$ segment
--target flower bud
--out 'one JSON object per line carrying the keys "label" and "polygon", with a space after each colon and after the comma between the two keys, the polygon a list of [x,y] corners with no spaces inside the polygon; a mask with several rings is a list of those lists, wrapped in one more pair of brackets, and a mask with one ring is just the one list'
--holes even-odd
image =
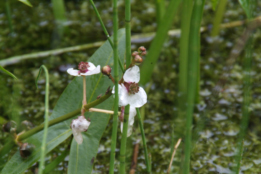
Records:
{"label": "flower bud", "polygon": [[32,154],[35,147],[32,145],[28,143],[22,143],[20,146],[20,154],[22,158],[26,158],[30,156]]}
{"label": "flower bud", "polygon": [[147,51],[144,51],[140,54],[143,56],[145,56],[147,53]]}
{"label": "flower bud", "polygon": [[136,65],[140,65],[143,61],[142,57],[140,55],[136,55],[134,58],[134,61]]}
{"label": "flower bud", "polygon": [[139,52],[146,52],[146,48],[144,46],[140,46],[138,49]]}
{"label": "flower bud", "polygon": [[138,55],[140,54],[136,51],[135,50],[132,54],[133,58],[134,57]]}
{"label": "flower bud", "polygon": [[7,133],[14,132],[16,131],[16,123],[14,121],[10,121],[8,122],[2,126],[3,133],[4,132],[9,132]]}
{"label": "flower bud", "polygon": [[102,69],[102,73],[105,75],[110,75],[111,73],[111,67],[108,65],[104,66]]}

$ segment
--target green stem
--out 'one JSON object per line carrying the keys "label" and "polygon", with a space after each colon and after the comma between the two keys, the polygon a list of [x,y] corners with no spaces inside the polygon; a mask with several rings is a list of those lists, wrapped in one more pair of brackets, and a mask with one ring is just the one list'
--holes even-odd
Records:
{"label": "green stem", "polygon": [[[126,167],[126,153],[127,135],[128,127],[129,115],[129,111],[130,107],[128,104],[125,108],[124,116],[123,129],[121,141],[120,154],[120,173],[123,174],[125,173]],[[131,17],[131,9],[130,0],[125,0],[125,17],[126,43],[126,67],[129,67],[131,63],[131,27],[130,23]]]}
{"label": "green stem", "polygon": [[129,115],[129,111],[130,105],[126,105],[128,106],[125,106],[124,119],[123,125],[123,129],[121,141],[120,152],[120,173],[123,174],[127,171],[125,171],[126,169],[126,149],[127,139],[128,125]]}
{"label": "green stem", "polygon": [[9,28],[11,33],[13,33],[14,32],[13,27],[11,13],[10,7],[9,0],[5,0],[5,6],[7,15],[8,23]]}
{"label": "green stem", "polygon": [[49,110],[49,76],[47,68],[43,65],[40,68],[37,79],[36,80],[36,88],[37,86],[37,82],[39,77],[41,73],[42,68],[43,69],[45,73],[46,80],[45,97],[45,113],[44,130],[43,138],[42,142],[41,151],[40,161],[39,174],[42,174],[43,172],[45,160],[46,146],[46,142],[48,130],[48,126]]}
{"label": "green stem", "polygon": [[[48,122],[49,127],[56,124],[71,118],[80,113],[81,112],[81,108],[78,109],[73,111],[69,113],[54,119]],[[17,141],[21,141],[40,131],[44,128],[44,124],[42,124],[22,134],[18,137],[17,136]],[[109,94],[106,94],[100,98],[84,106],[85,111],[89,111],[87,110],[101,103],[107,99],[111,96],[111,92],[107,93]]]}
{"label": "green stem", "polygon": [[195,99],[196,93],[196,87],[198,79],[199,73],[198,75],[199,63],[198,65],[200,54],[200,25],[203,12],[204,2],[204,0],[196,0],[193,8],[190,26],[189,45],[189,51],[188,55],[189,59],[188,68],[188,88],[186,116],[186,127],[185,148],[185,158],[183,170],[183,173],[188,174],[189,174],[190,168],[191,143],[191,132],[193,113]]}
{"label": "green stem", "polygon": [[[90,0],[90,2],[92,6],[93,7],[97,17],[98,17],[99,21],[106,36],[112,48],[113,48],[113,44],[109,34],[104,24],[98,11],[93,1],[94,0]],[[118,56],[118,62],[122,71],[123,72],[124,72],[124,68],[122,63],[121,60],[121,58],[120,60]]]}
{"label": "green stem", "polygon": [[[178,99],[178,117],[177,119],[180,123],[174,126],[175,130],[175,133],[178,134],[178,137],[184,137],[184,131],[180,131],[185,125],[185,104],[187,93],[187,89],[188,75],[187,77],[188,69],[188,56],[189,36],[190,20],[192,11],[193,1],[191,0],[184,0],[182,5],[182,9],[181,30],[180,48],[179,67],[179,84],[178,88],[179,92]],[[173,138],[172,139],[171,148],[171,152],[173,151],[174,143],[175,142]]]}
{"label": "green stem", "polygon": [[160,23],[162,19],[165,12],[165,0],[153,0],[155,1],[156,11],[156,16],[157,26],[160,26]]}
{"label": "green stem", "polygon": [[151,167],[150,160],[149,160],[147,148],[145,135],[144,131],[143,124],[140,113],[138,108],[136,108],[138,118],[140,130],[141,132],[143,144],[144,147],[145,159],[147,170],[150,174],[151,172]]}
{"label": "green stem", "polygon": [[220,30],[220,25],[222,21],[226,6],[228,1],[226,0],[220,0],[218,5],[214,20],[213,21],[213,30],[212,28],[211,36],[213,37],[217,36]]}
{"label": "green stem", "polygon": [[65,21],[66,23],[65,10],[64,0],[52,0],[52,6],[55,19],[55,20],[57,27],[58,32],[60,39],[63,36],[64,26]]}
{"label": "green stem", "polygon": [[109,173],[112,174],[114,173],[114,169],[115,153],[117,137],[118,119],[118,105],[119,101],[118,88],[119,77],[118,72],[118,44],[117,40],[118,22],[118,17],[117,0],[113,0],[113,42],[114,63],[114,73],[115,87],[115,91],[114,110],[113,120],[112,137],[111,147],[110,160],[110,164]]}

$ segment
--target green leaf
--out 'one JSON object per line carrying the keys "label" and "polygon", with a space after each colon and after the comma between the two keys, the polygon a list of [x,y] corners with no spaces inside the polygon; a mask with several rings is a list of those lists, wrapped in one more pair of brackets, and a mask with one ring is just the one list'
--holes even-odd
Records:
{"label": "green leaf", "polygon": [[[85,115],[91,119],[91,124],[87,132],[83,134],[83,144],[79,145],[73,140],[71,145],[70,156],[69,166],[68,171],[69,174],[88,174],[92,172],[93,160],[95,159],[99,146],[99,142],[104,131],[108,123],[110,115],[101,113],[96,113],[92,112]],[[104,62],[103,66],[107,64],[112,65],[113,61],[113,53],[111,48],[109,49],[103,49],[104,51],[95,53],[90,61],[97,65],[100,62]],[[118,39],[119,43],[118,47],[120,59],[123,61],[125,50],[125,32],[121,29],[118,33]],[[108,87],[113,85],[107,77],[100,75],[102,79],[100,79],[100,84],[99,88],[102,88],[101,92],[105,92]],[[95,98],[102,93],[98,91],[92,94],[88,87],[92,81],[87,79],[87,92],[88,102],[95,99]],[[107,109],[111,110],[113,106],[113,99],[112,97],[105,102],[98,105],[97,108]],[[118,76],[121,77],[121,74]],[[109,44],[108,45],[110,48]],[[90,85],[93,86],[95,85]]]}
{"label": "green leaf", "polygon": [[[70,155],[75,155],[78,159],[78,165],[75,164],[76,158],[72,157],[69,163],[69,171],[73,171],[78,170],[77,174],[83,172],[81,168],[83,162],[85,173],[90,172],[92,168],[91,159],[96,156],[100,139],[107,125],[110,116],[104,114],[88,113],[85,115],[91,119],[91,124],[88,130],[83,136],[84,142],[78,148],[73,145],[75,140],[73,141]],[[81,107],[82,101],[82,77],[75,77],[72,81],[66,88],[60,97],[56,105],[50,118],[51,120],[73,111]],[[43,130],[26,139],[26,141],[35,145],[34,153],[26,159],[22,159],[19,153],[19,151],[15,153],[5,166],[2,173],[15,174],[25,173],[23,172],[36,162],[40,158],[41,146],[43,135]],[[53,149],[69,137],[72,133],[70,127],[71,119],[65,121],[48,128],[48,133],[46,147],[46,153],[50,152]],[[88,102],[95,100],[99,94],[104,94],[108,86],[112,86],[113,84],[108,78],[108,77],[98,73],[97,75],[87,76],[86,80],[87,86],[87,96]],[[111,66],[113,65],[113,55],[111,47],[107,40],[106,43],[101,46],[88,61],[90,61],[96,65],[101,65],[101,67],[107,64]],[[124,48],[125,44],[125,33],[123,29],[120,29],[118,35],[119,39],[119,55],[123,59],[125,50]],[[111,97],[103,103],[96,105],[100,108],[111,109],[113,98]],[[78,154],[73,153],[78,151]]]}
{"label": "green leaf", "polygon": [[30,7],[33,7],[29,1],[27,0],[17,0],[19,1]]}
{"label": "green leaf", "polygon": [[215,10],[216,10],[217,4],[218,4],[218,0],[211,0],[212,5],[212,9]]}
{"label": "green leaf", "polygon": [[2,71],[15,79],[17,79],[17,77],[13,74],[4,68],[0,65],[0,70],[2,70]]}
{"label": "green leaf", "polygon": [[248,19],[252,18],[253,9],[255,6],[257,2],[256,0],[239,0],[239,1],[247,16],[247,18],[250,18]]}

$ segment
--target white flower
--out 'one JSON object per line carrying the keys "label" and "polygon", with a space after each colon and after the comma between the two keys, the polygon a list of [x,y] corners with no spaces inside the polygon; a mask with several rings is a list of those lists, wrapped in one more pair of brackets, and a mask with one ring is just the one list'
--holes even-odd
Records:
{"label": "white flower", "polygon": [[[120,84],[119,85],[119,106],[125,106],[129,104],[130,106],[129,118],[128,125],[128,131],[127,136],[130,136],[132,132],[132,127],[134,123],[134,118],[136,114],[136,108],[140,108],[142,106],[146,103],[147,103],[147,95],[145,91],[142,87],[139,87],[138,83],[140,79],[140,71],[139,67],[135,65],[136,66],[130,67],[132,68],[127,69],[123,76],[124,83]],[[123,123],[121,123],[121,131],[123,131]],[[115,87],[114,86],[112,92],[114,95],[115,91]]]}
{"label": "white flower", "polygon": [[75,139],[78,144],[82,144],[83,140],[81,133],[82,132],[83,132],[87,131],[90,124],[90,122],[86,120],[87,119],[83,116],[78,116],[78,118],[77,119],[73,119],[71,124],[71,128]]}
{"label": "white flower", "polygon": [[[132,129],[134,122],[134,118],[136,115],[136,108],[135,107],[131,107],[130,105],[129,115],[128,124],[127,137],[129,137],[132,133]],[[123,132],[123,122],[121,122],[121,132]]]}
{"label": "white flower", "polygon": [[69,68],[67,71],[70,75],[77,76],[86,76],[100,73],[100,65],[99,65],[96,67],[93,63],[89,62],[80,62],[78,66],[78,69],[80,70],[74,70],[73,68]]}
{"label": "white flower", "polygon": [[[136,66],[130,67],[132,68],[127,69],[123,77],[124,83],[120,85],[119,86],[119,106],[125,106],[129,104],[131,106],[136,108],[140,108],[142,106],[146,103],[147,103],[147,95],[144,89],[143,88],[138,86],[138,83],[140,79],[140,71],[139,67],[135,65]],[[114,95],[115,91],[115,87],[114,86],[112,92]]]}

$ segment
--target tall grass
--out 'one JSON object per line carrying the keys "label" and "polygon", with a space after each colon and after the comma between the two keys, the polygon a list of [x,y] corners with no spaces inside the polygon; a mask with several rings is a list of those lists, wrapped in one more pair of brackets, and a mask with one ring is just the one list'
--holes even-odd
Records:
{"label": "tall grass", "polygon": [[191,19],[189,37],[189,49],[188,58],[189,56],[188,63],[188,80],[187,85],[188,83],[187,98],[186,119],[186,126],[185,147],[185,158],[183,168],[183,173],[188,174],[190,170],[190,166],[191,146],[191,138],[192,132],[191,132],[194,107],[197,87],[196,88],[198,81],[199,73],[199,69],[200,47],[200,27],[204,4],[204,0],[195,0],[193,7],[192,15]]}

